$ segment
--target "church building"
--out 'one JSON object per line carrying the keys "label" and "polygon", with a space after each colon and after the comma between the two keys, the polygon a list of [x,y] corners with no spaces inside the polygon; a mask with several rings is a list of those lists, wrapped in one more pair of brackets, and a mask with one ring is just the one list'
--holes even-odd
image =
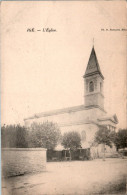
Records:
{"label": "church building", "polygon": [[82,105],[60,109],[54,110],[47,112],[43,112],[24,119],[25,125],[27,127],[28,127],[34,122],[38,123],[42,123],[45,121],[50,121],[56,123],[57,123],[60,128],[62,134],[66,132],[72,131],[76,131],[80,133],[84,147],[88,148],[92,142],[99,125],[103,125],[107,126],[110,130],[115,131],[118,120],[116,114],[112,115],[108,115],[104,108],[104,77],[101,71],[96,54],[94,47],[93,46],[90,56],[87,67],[85,73],[83,77],[84,81],[84,104]]}

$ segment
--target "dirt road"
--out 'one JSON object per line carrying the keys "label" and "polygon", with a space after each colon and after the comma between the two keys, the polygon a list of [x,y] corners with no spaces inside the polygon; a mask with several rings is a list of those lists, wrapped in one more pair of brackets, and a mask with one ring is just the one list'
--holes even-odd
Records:
{"label": "dirt road", "polygon": [[60,162],[52,162],[47,163],[47,171],[45,172],[15,177],[10,178],[3,182],[2,189],[2,195],[77,195],[100,194],[125,194],[126,186],[127,159],[107,159],[104,161],[100,160],[86,161]]}

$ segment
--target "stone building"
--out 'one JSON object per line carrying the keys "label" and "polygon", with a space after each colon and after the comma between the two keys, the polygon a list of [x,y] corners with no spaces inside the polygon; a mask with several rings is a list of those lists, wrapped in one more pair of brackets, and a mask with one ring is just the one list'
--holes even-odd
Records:
{"label": "stone building", "polygon": [[78,131],[81,135],[82,139],[82,143],[85,147],[89,147],[94,138],[95,133],[98,129],[98,125],[106,125],[109,129],[114,130],[116,129],[116,126],[118,122],[116,114],[112,115],[108,115],[106,111],[104,109],[104,77],[100,69],[100,68],[95,51],[94,47],[93,46],[90,56],[87,67],[85,73],[83,77],[84,81],[84,105],[82,105],[71,107],[60,109],[54,110],[47,112],[43,112],[24,119],[25,125],[27,127],[28,127],[34,122],[41,123],[45,121],[50,121],[54,122],[58,124],[61,130],[62,134],[65,132],[72,131]]}

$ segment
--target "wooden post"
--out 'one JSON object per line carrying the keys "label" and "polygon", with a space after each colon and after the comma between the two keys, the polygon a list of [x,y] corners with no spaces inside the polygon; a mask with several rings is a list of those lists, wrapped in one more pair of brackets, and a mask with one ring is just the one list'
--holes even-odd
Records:
{"label": "wooden post", "polygon": [[66,159],[66,149],[65,151],[65,161]]}
{"label": "wooden post", "polygon": [[71,149],[69,150],[70,154],[70,162],[71,160]]}
{"label": "wooden post", "polygon": [[104,145],[104,150],[103,157],[103,161],[105,161],[105,143]]}

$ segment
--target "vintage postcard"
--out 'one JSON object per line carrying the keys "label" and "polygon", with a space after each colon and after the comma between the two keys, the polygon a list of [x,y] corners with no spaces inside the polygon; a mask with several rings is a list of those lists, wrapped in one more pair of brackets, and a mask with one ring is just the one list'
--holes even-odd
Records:
{"label": "vintage postcard", "polygon": [[127,6],[126,1],[10,1],[3,1],[1,4],[1,108],[1,150],[2,158],[1,165],[2,195],[75,195],[114,194],[126,194],[127,166],[127,109],[126,105],[127,73]]}

